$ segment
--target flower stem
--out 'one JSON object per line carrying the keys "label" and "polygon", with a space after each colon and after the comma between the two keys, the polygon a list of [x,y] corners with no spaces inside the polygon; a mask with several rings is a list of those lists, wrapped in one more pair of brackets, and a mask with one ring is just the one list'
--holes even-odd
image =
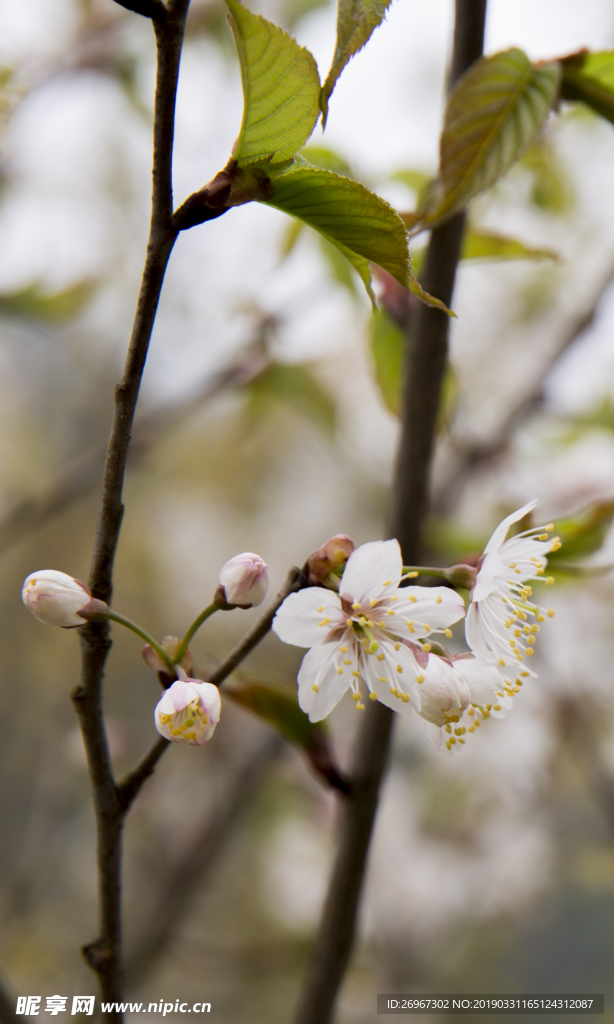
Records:
{"label": "flower stem", "polygon": [[403,577],[410,578],[420,575],[428,575],[443,578],[447,578],[447,570],[442,568],[417,566],[403,566],[402,573]]}
{"label": "flower stem", "polygon": [[215,599],[210,605],[205,608],[193,622],[186,632],[174,656],[175,663],[179,663],[184,655],[191,639],[200,627],[213,613],[221,608],[221,604]]}
{"label": "flower stem", "polygon": [[119,614],[109,610],[106,617],[123,625],[137,635],[152,647],[156,653],[168,667],[171,672],[174,672],[173,665],[168,655],[158,643],[146,632],[130,620]]}

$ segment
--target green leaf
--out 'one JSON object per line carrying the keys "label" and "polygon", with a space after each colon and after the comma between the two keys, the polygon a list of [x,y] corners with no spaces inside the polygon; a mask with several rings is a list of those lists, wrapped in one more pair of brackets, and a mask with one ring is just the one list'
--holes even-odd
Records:
{"label": "green leaf", "polygon": [[539,208],[550,214],[565,214],[571,210],[575,201],[575,192],[560,156],[547,138],[540,137],[529,148],[520,161],[520,166],[531,174],[532,182],[530,196],[531,202]]}
{"label": "green leaf", "polygon": [[313,768],[326,779],[329,784],[345,793],[349,793],[349,786],[340,774],[334,762],[325,727],[322,722],[312,724],[299,707],[295,690],[279,683],[246,680],[227,684],[224,688],[224,694],[272,726],[286,739],[304,750]]}
{"label": "green leaf", "polygon": [[411,272],[405,227],[399,216],[390,205],[359,182],[341,176],[331,171],[313,167],[297,159],[290,168],[271,176],[274,193],[267,203],[309,224],[332,242],[353,263],[374,302],[370,281],[369,261],[375,263],[387,270],[401,284],[408,286]]}
{"label": "green leaf", "polygon": [[348,62],[366,43],[377,26],[381,23],[392,0],[338,0],[337,27],[337,40],[332,65],[320,94],[320,105],[323,117],[323,127],[325,126],[328,114],[328,103],[338,78]]}
{"label": "green leaf", "polygon": [[544,259],[559,260],[558,254],[551,249],[528,246],[514,238],[485,230],[470,229],[465,232],[462,245],[461,254],[461,260],[478,261],[503,261],[525,259],[540,260]]}
{"label": "green leaf", "polygon": [[375,377],[386,408],[395,416],[399,415],[401,398],[403,365],[407,346],[406,338],[402,330],[389,314],[383,309],[378,309],[371,319],[370,330],[370,344],[375,370]]}
{"label": "green leaf", "polygon": [[329,170],[352,179],[354,175],[347,161],[337,153],[329,147],[312,144],[307,146],[301,151],[300,155],[309,165]]}
{"label": "green leaf", "polygon": [[336,426],[337,412],[335,403],[329,393],[324,389],[305,365],[295,364],[271,363],[259,376],[246,385],[245,389],[249,397],[248,411],[256,415],[270,404],[271,400],[282,401],[311,420],[316,426],[329,436],[333,434]]}
{"label": "green leaf", "polygon": [[80,313],[92,296],[95,286],[92,281],[84,280],[64,290],[55,293],[46,291],[40,283],[36,282],[14,292],[0,294],[0,313],[53,323],[61,323],[70,319]]}
{"label": "green leaf", "polygon": [[312,133],[319,115],[319,77],[315,60],[309,51],[301,47],[280,28],[248,10],[237,0],[225,0],[231,12],[229,18],[234,33],[241,65],[244,96],[244,114],[241,130],[233,149],[233,155],[240,167],[270,160],[275,164],[289,160],[304,144]]}
{"label": "green leaf", "polygon": [[590,555],[599,550],[603,543],[614,518],[614,500],[595,503],[582,510],[575,515],[554,522],[554,534],[560,537],[562,546],[559,550],[548,555],[548,565],[555,569],[559,561],[563,564],[571,558]]}
{"label": "green leaf", "polygon": [[606,51],[591,53],[586,50],[561,59],[562,75],[560,95],[562,99],[580,101],[589,106],[599,114],[614,123],[614,51]]}
{"label": "green leaf", "polygon": [[422,205],[426,192],[427,188],[433,179],[433,175],[423,171],[412,169],[402,169],[393,173],[390,180],[400,182],[416,193],[417,204]]}
{"label": "green leaf", "polygon": [[533,65],[521,50],[514,48],[507,51],[479,59],[459,80],[449,96],[440,146],[440,165],[438,185],[433,191],[423,219],[425,224],[441,223],[466,206],[469,200],[501,178],[537,136],[554,102],[561,69],[558,63]]}

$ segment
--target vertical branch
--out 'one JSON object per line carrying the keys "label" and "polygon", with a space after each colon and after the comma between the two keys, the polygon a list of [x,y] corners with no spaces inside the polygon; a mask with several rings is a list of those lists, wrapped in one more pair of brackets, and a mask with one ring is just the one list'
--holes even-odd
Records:
{"label": "vertical branch", "polygon": [[[172,209],[172,161],[176,94],[185,20],[190,0],[169,0],[164,17],[156,21],[157,69],[153,140],[153,181],[151,222],[145,263],[134,322],[122,378],[115,390],[115,411],[107,450],[90,577],[90,586],[95,597],[109,602],[112,591],[112,570],[123,512],[122,489],[136,405],[166,268],[177,234],[171,225]],[[102,688],[105,662],[111,644],[106,623],[89,623],[81,629],[82,651],[82,677],[73,694],[73,702],[80,721],[88,762],[96,820],[99,891],[99,937],[83,949],[86,960],[99,977],[101,998],[106,1001],[120,1001],[123,994],[121,943],[121,880],[122,828],[127,806],[114,780],[103,717]],[[124,1016],[118,1011],[105,1016],[115,1024]]]}
{"label": "vertical branch", "polygon": [[[296,1019],[296,1024],[331,1024],[338,991],[351,954],[369,847],[377,808],[378,797],[392,736],[393,712],[382,704],[368,702],[354,757],[352,794],[342,807],[337,851],[323,913]],[[419,561],[421,525],[426,510],[437,414],[448,351],[449,317],[439,310],[421,305],[411,333],[404,386],[401,433],[392,493],[389,533],[400,541],[405,564],[415,564]],[[431,233],[422,285],[429,292],[450,306],[461,244],[464,217],[462,213]],[[454,39],[450,85],[482,54],[487,0],[456,0]]]}

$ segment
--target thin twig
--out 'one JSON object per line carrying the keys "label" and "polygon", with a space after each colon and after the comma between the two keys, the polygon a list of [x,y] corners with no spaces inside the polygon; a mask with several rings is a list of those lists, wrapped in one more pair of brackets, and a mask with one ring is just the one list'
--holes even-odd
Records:
{"label": "thin twig", "polygon": [[[23,498],[16,502],[0,520],[0,555],[34,530],[48,524],[53,517],[62,513],[98,485],[105,461],[106,445],[92,447],[58,472],[52,484],[39,495]],[[135,425],[130,450],[130,463],[131,469],[145,457],[160,439],[165,439],[170,431],[183,423],[209,399],[229,388],[244,385],[259,375],[268,366],[268,357],[255,345],[225,368],[208,379],[189,398],[183,397],[140,418]]]}
{"label": "thin twig", "polygon": [[461,491],[475,472],[499,458],[507,449],[519,425],[544,403],[544,385],[550,373],[565,354],[584,334],[594,323],[600,304],[614,280],[614,263],[607,270],[587,307],[568,323],[558,342],[532,382],[530,387],[511,407],[495,432],[486,441],[467,444],[455,443],[456,455],[453,472],[441,483],[434,501],[434,512],[438,515],[444,515],[451,510],[458,501]]}
{"label": "thin twig", "polygon": [[[154,22],[158,57],[154,114],[153,194],[149,241],[135,318],[123,375],[115,394],[115,412],[106,457],[100,506],[89,582],[94,597],[109,602],[112,594],[112,570],[123,512],[122,490],[136,404],[165,272],[176,237],[171,225],[173,201],[172,190],[172,159],[176,94],[185,20],[190,0],[170,0],[164,22]],[[84,956],[99,978],[101,998],[109,1003],[121,1001],[123,994],[121,903],[121,858],[124,811],[121,796],[114,781],[102,711],[102,687],[105,663],[110,645],[107,622],[89,624],[81,629],[82,651],[82,678],[72,696],[80,722],[86,750],[96,819],[99,890],[99,937],[83,949]],[[122,1022],[123,1014],[118,1010],[107,1015],[112,1024]]]}
{"label": "thin twig", "polygon": [[245,761],[225,788],[225,792],[196,833],[186,850],[168,869],[166,876],[156,887],[157,896],[139,940],[127,958],[126,970],[129,986],[138,985],[151,970],[156,960],[171,942],[182,920],[193,906],[195,893],[215,864],[219,854],[243,813],[252,805],[255,793],[267,771],[285,747],[283,739],[275,735],[268,737]]}
{"label": "thin twig", "polygon": [[210,675],[208,681],[219,687],[224,681],[258,644],[270,630],[273,620],[278,609],[288,595],[304,587],[306,582],[303,572],[296,567],[292,567],[289,572],[283,585],[273,601],[252,627],[237,644],[234,648]]}
{"label": "thin twig", "polygon": [[[337,850],[324,909],[296,1019],[297,1024],[331,1024],[338,991],[351,955],[368,854],[380,789],[392,736],[393,712],[378,702],[368,704],[355,753],[350,796],[342,806]],[[410,337],[402,411],[402,431],[397,459],[390,520],[390,535],[398,538],[406,564],[419,563],[421,528],[427,502],[436,420],[447,357],[449,318],[441,311],[420,305]],[[451,302],[463,228],[462,213],[432,233],[427,252],[423,286],[449,306]],[[482,53],[487,0],[456,0],[456,17],[450,84]]]}

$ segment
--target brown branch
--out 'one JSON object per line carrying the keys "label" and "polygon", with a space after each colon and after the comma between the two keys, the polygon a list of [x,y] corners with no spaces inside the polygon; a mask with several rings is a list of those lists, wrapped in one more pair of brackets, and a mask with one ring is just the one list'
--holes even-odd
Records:
{"label": "brown branch", "polygon": [[209,676],[208,681],[219,687],[224,681],[258,644],[270,630],[273,620],[278,609],[289,594],[301,589],[305,586],[306,581],[302,571],[293,566],[289,572],[283,585],[274,600],[256,622],[221,663]]}
{"label": "brown branch", "polygon": [[[98,485],[105,461],[106,445],[89,449],[60,471],[51,485],[38,496],[26,497],[15,503],[0,521],[0,554],[34,530],[49,523],[50,519],[62,513]],[[206,401],[227,388],[244,385],[259,375],[268,366],[268,358],[255,345],[227,367],[205,381],[191,397],[184,396],[162,408],[145,415],[136,423],[130,449],[130,464],[132,468],[147,455],[155,444],[192,415]]]}
{"label": "brown branch", "polygon": [[492,463],[505,453],[519,425],[544,403],[544,385],[550,373],[565,354],[584,334],[594,323],[599,307],[614,278],[614,265],[611,265],[599,284],[590,302],[567,326],[555,347],[526,392],[512,406],[494,434],[487,441],[456,446],[458,454],[453,471],[440,487],[434,502],[434,511],[439,515],[444,515],[452,509],[459,499],[461,491],[475,472]]}
{"label": "brown branch", "polygon": [[[354,757],[352,793],[342,806],[337,850],[323,913],[296,1019],[297,1024],[331,1024],[338,991],[351,955],[368,854],[380,789],[392,736],[393,712],[382,704],[368,702]],[[397,458],[390,517],[390,535],[399,539],[406,564],[415,564],[419,561],[421,528],[427,502],[437,414],[448,351],[449,318],[441,311],[420,305],[410,337],[403,399],[401,436]],[[449,306],[451,302],[463,228],[462,213],[432,232],[427,252],[423,286]],[[456,0],[456,14],[450,84],[482,54],[487,0]]]}
{"label": "brown branch", "polygon": [[[176,237],[171,225],[172,211],[172,159],[176,94],[185,20],[190,0],[170,0],[164,22],[154,22],[158,57],[154,114],[153,188],[151,224],[146,258],[133,328],[122,378],[116,389],[115,410],[107,452],[89,584],[95,597],[109,602],[112,592],[112,571],[123,511],[122,488],[135,411],[144,367],[166,268]],[[99,978],[101,998],[106,1001],[121,1001],[123,994],[121,907],[121,873],[122,831],[125,814],[120,794],[114,781],[102,711],[102,687],[105,661],[110,645],[107,622],[98,624],[91,623],[81,629],[82,651],[82,678],[72,696],[80,722],[88,761],[96,821],[99,892],[99,937],[83,949],[84,956]],[[113,1024],[121,1022],[124,1014],[118,1011],[108,1015]]]}
{"label": "brown branch", "polygon": [[268,738],[245,761],[228,784],[225,792],[199,829],[182,855],[168,870],[165,878],[156,887],[157,897],[138,942],[127,958],[126,971],[130,987],[139,985],[152,968],[156,960],[170,944],[182,920],[193,906],[194,895],[212,869],[239,819],[252,804],[255,794],[271,764],[286,746],[282,738],[276,735]]}

